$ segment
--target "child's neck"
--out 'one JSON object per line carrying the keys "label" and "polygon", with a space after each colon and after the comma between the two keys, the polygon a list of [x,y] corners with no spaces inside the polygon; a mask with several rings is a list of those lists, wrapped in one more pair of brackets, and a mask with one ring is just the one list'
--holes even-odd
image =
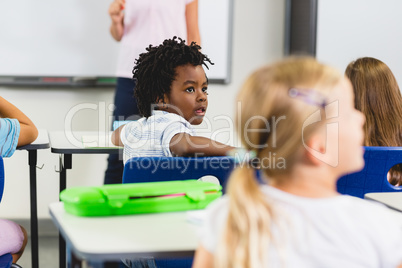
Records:
{"label": "child's neck", "polygon": [[325,198],[334,196],[339,195],[337,191],[336,186],[337,176],[333,174],[324,166],[320,167],[307,166],[302,165],[304,166],[296,166],[293,170],[291,174],[282,177],[278,177],[270,183],[270,185],[281,190],[289,193],[295,195],[304,197],[315,198]]}

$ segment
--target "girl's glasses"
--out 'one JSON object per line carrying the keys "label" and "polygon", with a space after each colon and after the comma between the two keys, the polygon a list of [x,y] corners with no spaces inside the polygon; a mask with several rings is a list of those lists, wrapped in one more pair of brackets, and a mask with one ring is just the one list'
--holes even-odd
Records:
{"label": "girl's glasses", "polygon": [[308,104],[318,106],[324,109],[327,104],[326,98],[321,93],[317,91],[312,89],[308,89],[290,88],[288,92],[289,96],[292,98],[298,98]]}

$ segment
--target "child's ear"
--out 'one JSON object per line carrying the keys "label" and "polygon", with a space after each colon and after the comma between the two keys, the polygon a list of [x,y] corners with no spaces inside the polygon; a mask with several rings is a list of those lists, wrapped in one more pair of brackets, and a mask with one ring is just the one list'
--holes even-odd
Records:
{"label": "child's ear", "polygon": [[305,151],[305,155],[309,162],[315,165],[321,165],[323,161],[322,156],[325,155],[326,151],[326,139],[319,134],[321,133],[316,133],[318,134],[313,135],[309,140],[305,141],[305,146],[306,150]]}
{"label": "child's ear", "polygon": [[168,104],[169,104],[169,98],[167,94],[165,92],[163,99],[163,103]]}
{"label": "child's ear", "polygon": [[323,128],[315,133],[313,135],[308,141],[305,141],[304,145],[306,150],[305,153],[306,159],[311,163],[315,165],[321,165],[323,164],[335,167],[339,164],[339,157],[338,153],[339,145],[337,128],[331,130],[331,125],[330,128],[327,124],[326,128],[330,129],[326,130]]}
{"label": "child's ear", "polygon": [[157,101],[157,105],[159,110],[166,110],[167,104],[169,104],[169,97],[168,99],[167,94],[164,94],[164,97],[160,99]]}
{"label": "child's ear", "polygon": [[167,104],[169,103],[169,99],[167,95],[168,94],[164,94],[163,98],[160,98],[157,102],[157,104],[163,105],[161,104]]}

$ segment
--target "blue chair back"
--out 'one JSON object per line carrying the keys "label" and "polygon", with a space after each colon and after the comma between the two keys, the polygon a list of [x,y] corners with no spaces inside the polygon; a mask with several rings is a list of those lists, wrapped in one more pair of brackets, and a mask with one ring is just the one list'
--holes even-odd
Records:
{"label": "blue chair back", "polygon": [[8,253],[9,254],[1,255],[0,258],[0,268],[10,268],[12,264],[12,255]]}
{"label": "blue chair back", "polygon": [[[11,254],[0,255],[0,268],[10,268],[12,263],[12,258]],[[1,202],[4,190],[4,166],[2,157],[0,155],[0,202]]]}
{"label": "blue chair back", "polygon": [[[21,267],[21,266],[12,263],[13,259],[12,260],[12,255],[8,253],[0,256],[0,268],[4,268]],[[3,159],[0,155],[0,202],[1,202],[4,191],[5,178],[4,165]]]}
{"label": "blue chair back", "polygon": [[235,166],[235,159],[231,157],[221,156],[215,156],[213,157],[135,157],[128,160],[124,166],[123,177],[123,183],[149,182],[162,181],[179,180],[198,179],[203,176],[210,175],[215,176],[219,181],[225,193],[226,182]]}
{"label": "blue chair back", "polygon": [[365,193],[378,192],[393,192],[402,191],[402,186],[394,186],[389,183],[387,177],[388,170],[394,166],[394,165],[402,163],[402,147],[364,147],[365,151],[364,155],[365,165],[361,171],[343,176],[337,181],[337,188],[339,193],[364,198]]}
{"label": "blue chair back", "polygon": [[4,190],[5,178],[4,166],[3,161],[3,159],[0,155],[0,202],[1,202]]}

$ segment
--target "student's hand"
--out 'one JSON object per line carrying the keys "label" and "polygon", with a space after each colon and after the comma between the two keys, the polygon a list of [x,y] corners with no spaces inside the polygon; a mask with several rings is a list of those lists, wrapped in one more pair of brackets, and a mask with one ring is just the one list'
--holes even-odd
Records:
{"label": "student's hand", "polygon": [[123,22],[124,14],[123,9],[124,11],[125,4],[125,0],[116,0],[112,2],[109,7],[109,14],[112,20],[112,23],[116,24],[120,24]]}

